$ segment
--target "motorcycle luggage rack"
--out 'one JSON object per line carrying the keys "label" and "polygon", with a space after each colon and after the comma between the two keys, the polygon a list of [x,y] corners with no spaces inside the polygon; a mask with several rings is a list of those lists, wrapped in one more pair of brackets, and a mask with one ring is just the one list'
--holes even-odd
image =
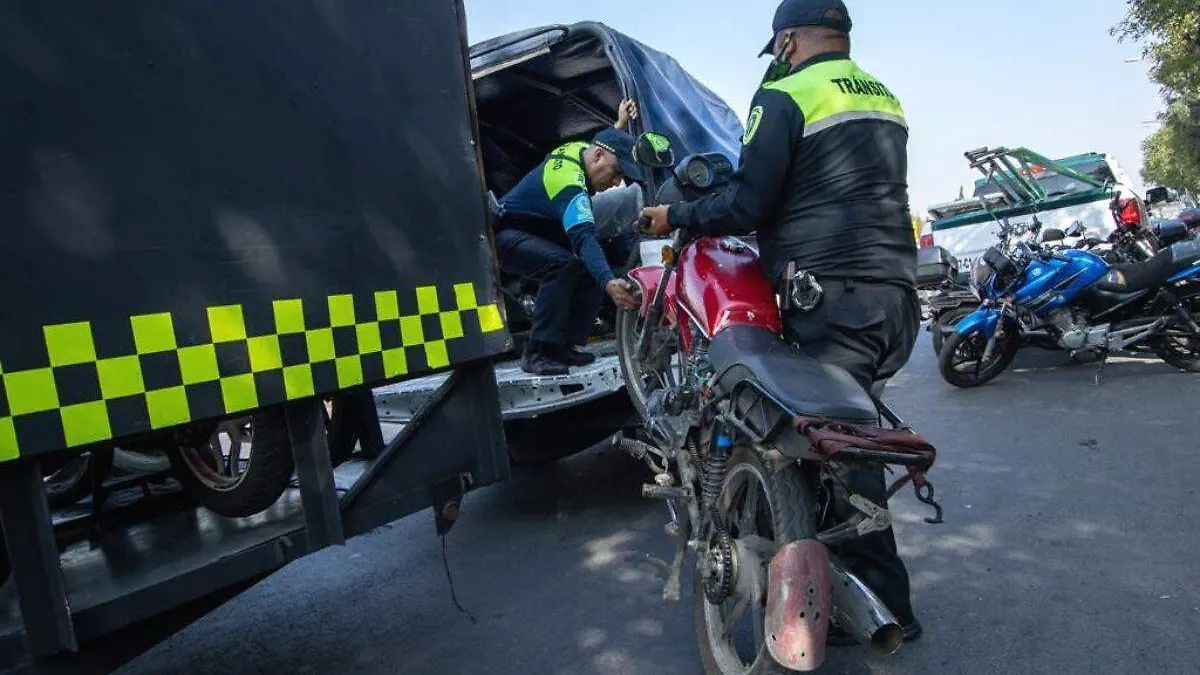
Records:
{"label": "motorcycle luggage rack", "polygon": [[[756,444],[771,443],[780,440],[780,432],[785,428],[791,427],[799,413],[792,411],[777,398],[758,383],[751,380],[742,380],[734,385],[728,395],[718,396],[717,401],[728,399],[730,403],[730,411],[720,416]],[[847,447],[829,456],[832,460],[872,462],[915,468],[921,468],[929,461],[922,456],[903,452],[892,452],[851,447]],[[875,396],[871,396],[879,413],[896,430],[905,424],[893,411]]]}

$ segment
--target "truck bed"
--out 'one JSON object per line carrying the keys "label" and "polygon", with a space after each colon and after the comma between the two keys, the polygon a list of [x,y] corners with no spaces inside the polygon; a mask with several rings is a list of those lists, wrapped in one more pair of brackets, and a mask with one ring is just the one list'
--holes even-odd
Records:
{"label": "truck bed", "polygon": [[[499,387],[502,415],[505,420],[526,419],[576,406],[618,392],[624,387],[615,342],[611,339],[592,343],[585,348],[598,357],[590,366],[574,367],[566,376],[535,376],[521,370],[519,359],[514,358],[496,362],[495,375]],[[374,392],[379,420],[396,424],[406,423],[436,391],[449,375],[438,374],[377,388]]]}

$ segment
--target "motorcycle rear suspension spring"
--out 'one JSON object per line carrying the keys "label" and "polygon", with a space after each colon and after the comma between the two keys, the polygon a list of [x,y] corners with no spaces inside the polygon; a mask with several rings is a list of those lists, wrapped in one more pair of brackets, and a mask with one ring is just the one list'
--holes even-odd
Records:
{"label": "motorcycle rear suspension spring", "polygon": [[719,433],[715,436],[713,445],[710,450],[702,482],[702,494],[705,506],[710,508],[715,502],[720,492],[727,472],[730,459],[730,449],[732,445],[732,438],[724,433]]}

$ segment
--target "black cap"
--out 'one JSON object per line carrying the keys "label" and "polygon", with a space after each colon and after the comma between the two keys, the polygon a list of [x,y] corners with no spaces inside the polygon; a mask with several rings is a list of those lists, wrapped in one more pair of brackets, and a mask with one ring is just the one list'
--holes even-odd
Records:
{"label": "black cap", "polygon": [[636,140],[633,136],[623,131],[610,127],[599,132],[593,138],[592,143],[616,155],[623,175],[631,181],[644,181],[645,177],[642,167],[634,158],[634,148]]}
{"label": "black cap", "polygon": [[[787,28],[805,26],[823,26],[847,33],[851,32],[852,24],[848,10],[842,0],[783,0],[774,15],[772,37],[759,55],[761,56],[773,53],[776,34]],[[832,10],[836,10],[844,16],[844,20],[827,18],[826,14]]]}

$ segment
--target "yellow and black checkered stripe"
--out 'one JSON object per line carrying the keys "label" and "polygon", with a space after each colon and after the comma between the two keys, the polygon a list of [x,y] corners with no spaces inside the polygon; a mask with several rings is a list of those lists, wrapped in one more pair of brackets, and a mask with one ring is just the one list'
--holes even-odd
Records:
{"label": "yellow and black checkered stripe", "polygon": [[204,316],[185,323],[170,312],[133,316],[119,328],[132,339],[129,353],[99,353],[91,321],[44,326],[42,336],[48,362],[44,367],[7,372],[0,362],[0,461],[66,447],[77,447],[201,419],[218,417],[353,386],[448,366],[451,362],[451,343],[467,336],[497,332],[504,328],[498,304],[479,305],[473,283],[462,283],[440,292],[435,285],[417,288],[406,296],[395,290],[378,291],[371,296],[333,295],[317,302],[286,298],[257,308],[234,305],[207,307]]}

